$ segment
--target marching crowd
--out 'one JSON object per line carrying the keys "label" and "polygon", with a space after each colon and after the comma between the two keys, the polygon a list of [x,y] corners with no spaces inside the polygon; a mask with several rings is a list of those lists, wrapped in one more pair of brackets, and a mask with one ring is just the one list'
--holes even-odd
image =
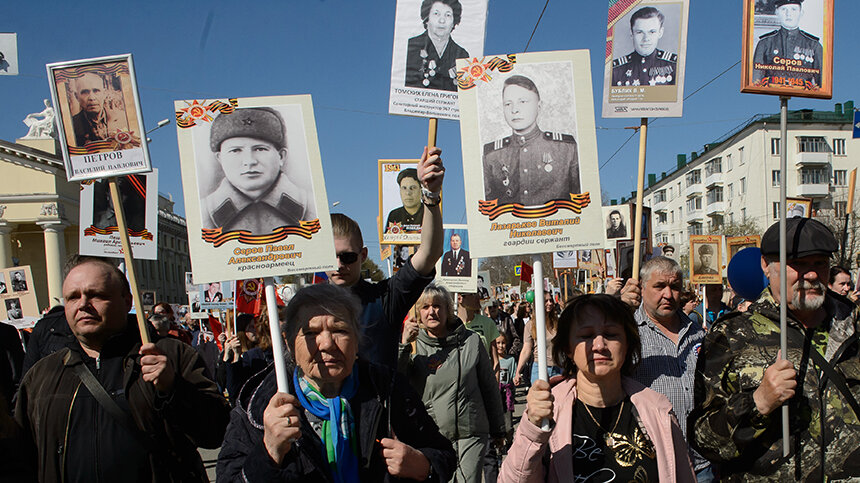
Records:
{"label": "marching crowd", "polygon": [[[178,324],[168,304],[156,304],[150,319],[151,342],[143,344],[131,308],[131,290],[123,274],[108,260],[76,256],[69,262],[63,285],[64,306],[54,308],[34,327],[24,354],[15,334],[2,336],[5,354],[0,405],[0,479],[15,481],[207,481],[198,448],[218,448],[217,481],[495,481],[821,481],[860,477],[860,338],[857,303],[850,298],[850,272],[829,265],[838,243],[828,229],[814,219],[788,219],[787,251],[788,352],[779,351],[779,227],[771,226],[761,239],[761,267],[770,283],[757,300],[724,299],[722,285],[707,286],[705,310],[687,290],[680,265],[663,255],[644,262],[638,277],[610,285],[605,294],[577,294],[563,305],[549,296],[544,304],[548,382],[538,378],[538,327],[532,304],[491,301],[484,312],[478,292],[454,294],[434,282],[434,266],[442,252],[442,219],[439,206],[444,169],[436,147],[424,153],[417,170],[424,189],[421,245],[394,277],[375,283],[361,279],[361,264],[368,256],[358,224],[344,214],[331,215],[339,270],[329,273],[330,282],[301,288],[279,313],[279,328],[288,350],[274,355],[267,313],[238,315],[234,334],[223,337],[221,351],[194,326]],[[287,360],[289,392],[279,392],[273,360]],[[516,425],[513,415],[517,387],[529,386],[524,413]],[[783,435],[780,407],[789,407],[789,433]],[[785,436],[791,451],[782,456]]]}

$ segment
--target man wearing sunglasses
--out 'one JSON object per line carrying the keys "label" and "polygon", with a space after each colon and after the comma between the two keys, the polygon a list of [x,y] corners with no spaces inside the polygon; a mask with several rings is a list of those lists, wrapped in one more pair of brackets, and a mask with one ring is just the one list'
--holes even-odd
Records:
{"label": "man wearing sunglasses", "polygon": [[441,199],[440,193],[445,171],[440,155],[441,150],[435,147],[425,150],[417,167],[417,172],[422,188],[421,202],[424,206],[421,228],[421,242],[415,252],[393,277],[377,283],[367,282],[361,278],[361,267],[367,256],[360,228],[354,220],[342,214],[331,214],[335,248],[338,260],[338,270],[327,273],[332,284],[349,287],[362,301],[362,312],[360,320],[361,334],[358,353],[366,360],[396,369],[397,350],[402,322],[408,311],[435,276],[435,265],[442,253],[443,237],[442,218],[439,206]]}

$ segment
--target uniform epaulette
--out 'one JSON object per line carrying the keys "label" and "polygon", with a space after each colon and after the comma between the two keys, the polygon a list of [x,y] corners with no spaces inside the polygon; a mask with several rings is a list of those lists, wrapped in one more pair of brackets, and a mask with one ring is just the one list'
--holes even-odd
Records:
{"label": "uniform epaulette", "polygon": [[503,148],[509,145],[511,141],[511,136],[509,136],[504,138],[496,140],[496,141],[485,144],[484,149],[484,153],[485,155],[489,153]]}
{"label": "uniform epaulette", "polygon": [[802,30],[800,30],[801,35],[809,39],[817,42],[820,41],[819,37],[817,37],[809,33]]}
{"label": "uniform epaulette", "polygon": [[675,63],[677,62],[677,54],[672,52],[664,51],[658,49],[657,52],[657,58]]}
{"label": "uniform epaulette", "polygon": [[574,136],[567,134],[552,132],[547,131],[543,133],[544,138],[548,140],[563,142],[570,143],[576,143]]}
{"label": "uniform epaulette", "polygon": [[238,211],[233,201],[228,198],[213,211],[211,216],[215,226],[225,226],[235,217]]}
{"label": "uniform epaulette", "polygon": [[760,36],[759,39],[764,39],[775,35],[780,31],[778,30],[773,30],[773,31],[766,33]]}
{"label": "uniform epaulette", "polygon": [[630,59],[630,55],[626,55],[619,58],[613,60],[612,65],[614,67],[616,67],[629,63]]}

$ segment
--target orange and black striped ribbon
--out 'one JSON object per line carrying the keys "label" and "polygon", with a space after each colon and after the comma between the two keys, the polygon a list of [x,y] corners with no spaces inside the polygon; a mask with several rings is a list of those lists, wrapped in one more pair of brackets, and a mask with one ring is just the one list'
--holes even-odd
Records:
{"label": "orange and black striped ribbon", "polygon": [[271,233],[262,235],[254,235],[246,230],[238,230],[223,232],[223,228],[207,229],[202,229],[202,238],[205,242],[212,243],[215,248],[219,247],[228,241],[235,240],[245,244],[254,245],[270,244],[279,242],[291,235],[297,235],[307,239],[311,239],[313,234],[317,233],[321,227],[319,219],[308,221],[300,221],[298,226],[285,226],[274,229]]}
{"label": "orange and black striped ribbon", "polygon": [[[112,226],[102,229],[91,225],[91,226],[85,229],[84,234],[86,236],[105,235],[109,235],[113,233],[118,233],[119,230],[117,226]],[[151,241],[153,240],[153,234],[146,229],[138,231],[128,230],[128,236],[140,238]]]}
{"label": "orange and black striped ribbon", "polygon": [[583,208],[587,207],[590,203],[590,193],[586,192],[581,194],[570,194],[570,200],[553,200],[539,206],[526,207],[518,203],[512,203],[499,205],[497,200],[485,201],[481,200],[478,202],[479,206],[479,212],[493,220],[503,214],[509,213],[518,218],[524,218],[529,219],[546,217],[554,214],[562,209],[569,210],[575,213],[580,214]]}

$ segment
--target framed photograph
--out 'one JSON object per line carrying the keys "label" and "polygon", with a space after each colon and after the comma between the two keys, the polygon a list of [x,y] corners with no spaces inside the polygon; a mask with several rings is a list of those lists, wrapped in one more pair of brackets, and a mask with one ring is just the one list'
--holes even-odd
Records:
{"label": "framed photograph", "polygon": [[741,92],[787,96],[831,99],[832,95],[834,0],[743,0],[743,39]]}
{"label": "framed photograph", "polygon": [[576,250],[569,250],[565,251],[553,252],[553,268],[578,268],[578,259]]}
{"label": "framed photograph", "polygon": [[602,207],[603,222],[608,246],[615,247],[616,241],[632,239],[631,213],[628,205],[613,205]]}
{"label": "framed photograph", "polygon": [[757,235],[753,235],[747,236],[726,237],[726,244],[728,253],[727,262],[727,266],[733,256],[743,249],[749,247],[760,247],[761,241],[761,236]]}
{"label": "framed photograph", "polygon": [[[137,259],[157,260],[158,220],[158,171],[154,169],[151,173],[118,177],[117,183],[124,212],[133,257]],[[85,255],[123,258],[122,247],[117,224],[116,216],[107,180],[88,180],[81,182],[79,248],[81,254]]]}
{"label": "framed photograph", "polygon": [[616,252],[615,247],[611,249],[604,249],[605,273],[605,278],[610,279],[618,277]]}
{"label": "framed photograph", "polygon": [[477,289],[477,261],[470,252],[470,238],[467,225],[457,224],[444,224],[443,255],[436,265],[437,281],[454,293],[474,293]]}
{"label": "framed photograph", "polygon": [[397,0],[396,7],[389,104],[389,114],[428,117],[458,120],[459,116],[457,96],[458,79],[456,60],[483,57],[488,0]]}
{"label": "framed photograph", "polygon": [[635,0],[622,2],[610,0],[604,66],[604,88],[602,118],[681,117],[683,110],[687,30],[689,11],[689,0]]}
{"label": "framed photograph", "polygon": [[[618,241],[616,246],[617,262],[616,266],[618,276],[625,280],[632,277],[633,263],[635,253],[634,248],[634,244],[632,240]],[[647,244],[645,240],[640,241],[640,269],[647,259],[646,248]]]}
{"label": "framed photograph", "polygon": [[466,186],[466,207],[470,232],[477,257],[501,256],[602,248],[605,241],[603,232],[587,228],[598,225],[602,216],[601,208],[589,56],[588,51],[541,52],[489,57],[469,62],[463,59],[458,61],[458,70],[462,75],[460,91],[461,131],[465,180],[471,180]]}
{"label": "framed photograph", "polygon": [[311,98],[307,95],[175,102],[180,157],[189,239],[189,245],[194,281],[198,283],[334,270],[337,266]]}
{"label": "framed photograph", "polygon": [[380,243],[387,244],[418,244],[421,240],[421,229],[424,213],[424,206],[421,200],[422,187],[417,175],[417,167],[419,160],[379,160],[378,178],[379,182],[379,219],[385,221],[380,227]]}
{"label": "framed photograph", "polygon": [[232,309],[234,305],[234,281],[227,281],[204,283],[199,285],[200,291],[199,301],[202,310],[210,310],[215,309],[219,310],[226,309]]}
{"label": "framed photograph", "polygon": [[66,176],[69,181],[78,181],[149,172],[152,170],[146,140],[144,123],[141,111],[133,63],[131,54],[47,64],[46,68],[56,115],[58,132],[66,169]]}
{"label": "framed photograph", "polygon": [[587,270],[592,271],[599,269],[600,265],[599,259],[595,255],[593,250],[578,250],[578,268]]}
{"label": "framed photograph", "polygon": [[[646,253],[650,256],[653,252],[653,247],[652,236],[653,238],[652,223],[651,208],[643,205],[641,221],[639,225],[641,228],[641,240],[646,242]],[[631,220],[635,219],[636,207],[635,203],[629,203],[630,211],[630,218]],[[631,225],[631,240],[634,236],[633,228]]]}
{"label": "framed photograph", "polygon": [[0,75],[18,75],[19,71],[19,67],[17,47],[17,33],[0,33]]}
{"label": "framed photograph", "polygon": [[404,266],[408,260],[415,252],[417,245],[396,245],[392,247],[390,256],[392,267],[392,272],[395,273]]}
{"label": "framed photograph", "polygon": [[722,236],[718,235],[690,235],[690,282],[693,284],[709,284],[722,282],[721,268],[722,254]]}
{"label": "framed photograph", "polygon": [[151,310],[152,306],[155,305],[157,299],[156,296],[157,295],[155,291],[141,291],[141,303],[145,310]]}
{"label": "framed photograph", "polygon": [[487,306],[491,299],[490,297],[491,295],[490,290],[491,284],[490,271],[479,271],[477,274],[477,291],[483,306]]}
{"label": "framed photograph", "polygon": [[193,282],[192,272],[184,272],[184,281],[186,292],[191,292],[199,290]]}
{"label": "framed photograph", "polygon": [[812,200],[808,198],[798,198],[786,197],[786,214],[787,218],[793,218],[797,217],[806,218],[811,218],[811,211]]}
{"label": "framed photograph", "polygon": [[186,293],[188,294],[189,313],[192,319],[208,319],[208,311],[202,309],[200,301],[201,299],[201,291],[197,290],[195,291]]}
{"label": "framed photograph", "polygon": [[32,274],[30,266],[20,266],[0,269],[0,321],[21,329],[32,328],[41,317],[35,293],[32,284]]}

